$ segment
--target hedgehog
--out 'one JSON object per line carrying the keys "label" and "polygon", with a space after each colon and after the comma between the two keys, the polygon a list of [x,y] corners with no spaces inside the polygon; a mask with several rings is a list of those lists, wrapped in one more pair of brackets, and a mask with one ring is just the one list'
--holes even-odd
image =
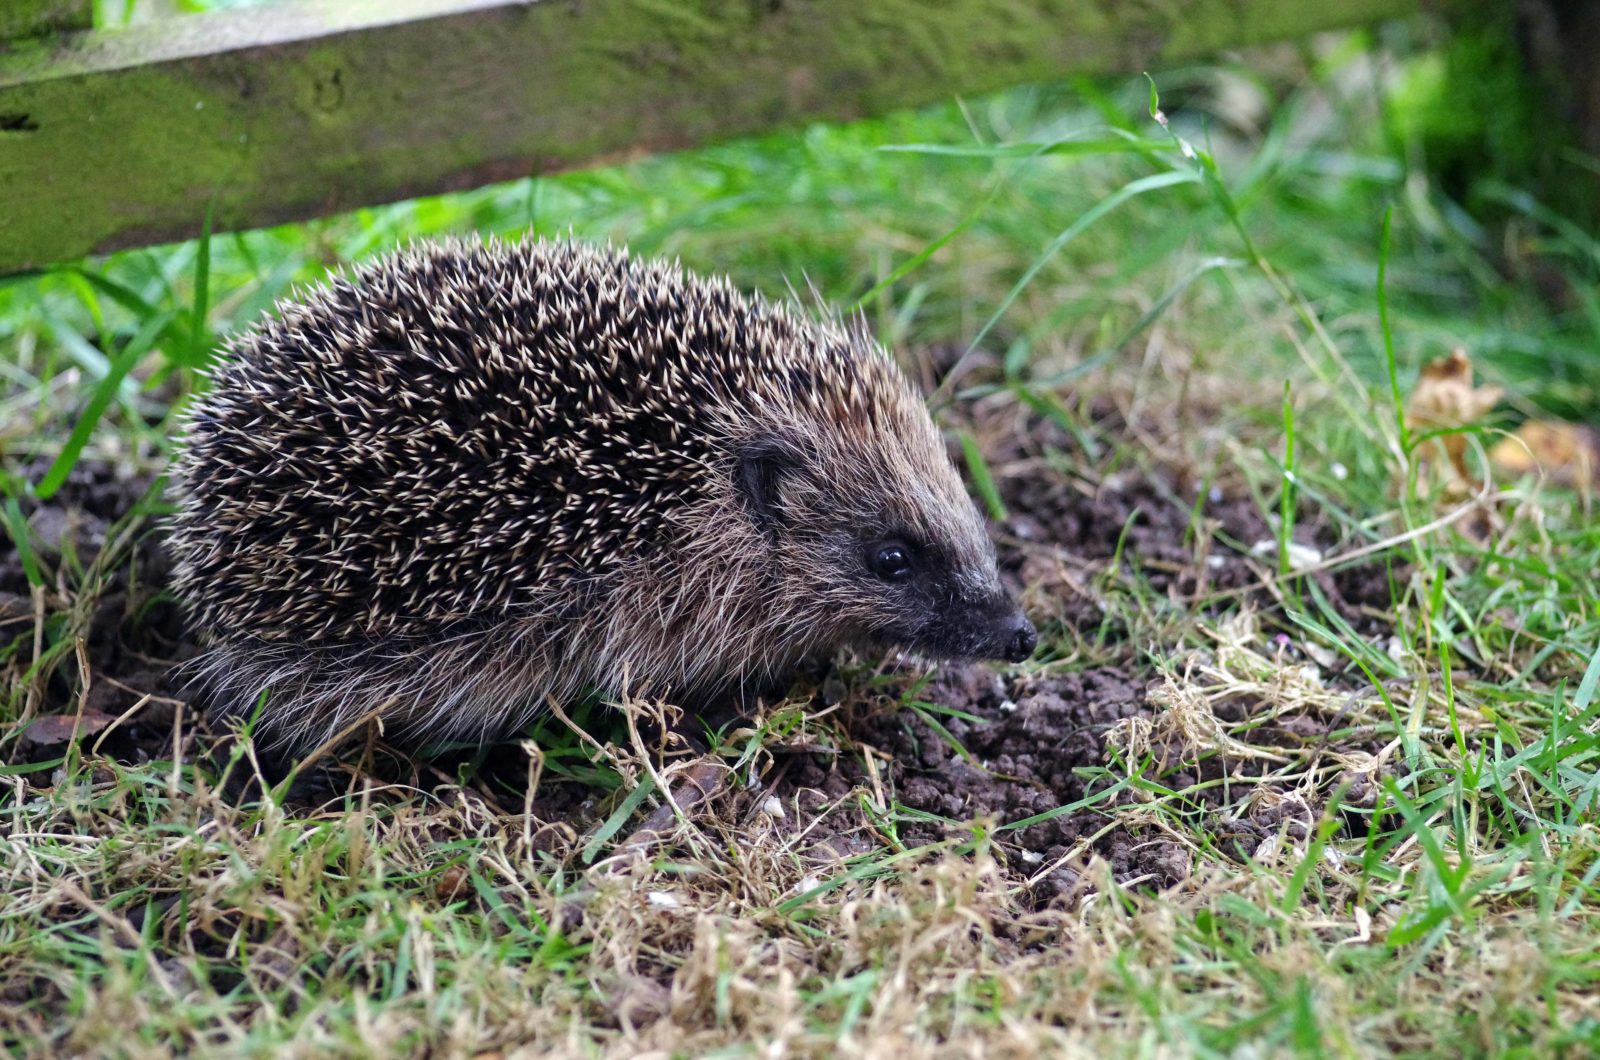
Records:
{"label": "hedgehog", "polygon": [[902,650],[927,659],[1025,660],[1036,648],[1036,631],[1002,586],[988,532],[919,393],[860,323],[814,317],[792,303],[742,295],[727,281],[572,240],[418,244],[331,279],[233,340],[187,413],[171,481],[178,499],[169,529],[177,593],[203,646],[189,673],[213,714],[254,717],[257,737],[287,754],[335,741],[376,718],[386,738],[415,745],[495,740],[525,727],[546,704],[589,694],[656,697],[693,705],[772,688],[799,665],[845,648]]}

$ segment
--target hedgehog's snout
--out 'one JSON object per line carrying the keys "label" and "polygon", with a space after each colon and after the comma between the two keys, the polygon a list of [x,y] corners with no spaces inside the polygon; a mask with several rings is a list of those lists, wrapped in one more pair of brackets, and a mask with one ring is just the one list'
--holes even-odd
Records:
{"label": "hedgehog's snout", "polygon": [[1037,646],[1038,640],[1035,628],[1029,619],[1019,611],[1014,617],[1004,632],[1005,637],[1002,657],[1006,662],[1017,663],[1025,661],[1032,655]]}
{"label": "hedgehog's snout", "polygon": [[989,659],[1020,663],[1031,657],[1039,642],[1035,627],[1014,603],[1002,594],[973,600],[950,595],[921,611],[917,618],[898,627],[882,630],[877,639],[940,658],[953,659]]}
{"label": "hedgehog's snout", "polygon": [[1038,637],[1034,626],[1015,604],[1003,599],[999,603],[988,608],[983,618],[973,624],[976,642],[969,654],[978,658],[998,659],[1012,663],[1027,661],[1037,647]]}

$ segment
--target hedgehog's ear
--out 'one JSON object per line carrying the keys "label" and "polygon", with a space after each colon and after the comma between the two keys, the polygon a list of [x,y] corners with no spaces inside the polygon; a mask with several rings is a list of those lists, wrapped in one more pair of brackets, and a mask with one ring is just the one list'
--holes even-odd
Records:
{"label": "hedgehog's ear", "polygon": [[799,469],[801,464],[797,451],[783,439],[773,436],[765,436],[746,443],[739,448],[734,473],[734,489],[761,531],[770,537],[775,535],[783,523],[781,488],[784,479]]}

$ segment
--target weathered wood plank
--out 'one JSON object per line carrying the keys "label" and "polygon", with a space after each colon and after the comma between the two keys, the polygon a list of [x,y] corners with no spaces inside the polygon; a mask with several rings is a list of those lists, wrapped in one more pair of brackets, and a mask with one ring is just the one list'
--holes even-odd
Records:
{"label": "weathered wood plank", "polygon": [[1413,12],[1420,0],[1331,0],[1309,5],[1269,0],[1169,0],[1125,4],[1100,0],[715,0],[290,0],[284,3],[16,45],[0,56],[0,273],[101,251],[193,236],[212,202],[216,230],[258,226],[652,151],[682,147],[811,119],[845,119],[1069,72],[1135,71],[1204,52]]}
{"label": "weathered wood plank", "polygon": [[66,31],[89,29],[93,24],[93,0],[5,0],[0,5],[0,44],[28,37]]}

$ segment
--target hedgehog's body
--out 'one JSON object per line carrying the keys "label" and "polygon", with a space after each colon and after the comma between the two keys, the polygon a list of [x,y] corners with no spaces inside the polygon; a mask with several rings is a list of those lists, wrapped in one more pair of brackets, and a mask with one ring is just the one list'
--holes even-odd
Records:
{"label": "hedgehog's body", "polygon": [[484,738],[523,723],[545,702],[586,688],[679,696],[709,693],[776,674],[804,655],[856,640],[902,644],[938,655],[1019,655],[1032,648],[1032,630],[1000,592],[988,539],[924,409],[896,368],[866,338],[666,268],[571,244],[426,248],[390,258],[314,294],[240,340],[190,417],[188,443],[174,475],[182,499],[172,534],[180,592],[210,649],[198,665],[222,710],[249,711],[266,691],[263,726],[276,741],[303,747],[376,714],[403,737]]}

